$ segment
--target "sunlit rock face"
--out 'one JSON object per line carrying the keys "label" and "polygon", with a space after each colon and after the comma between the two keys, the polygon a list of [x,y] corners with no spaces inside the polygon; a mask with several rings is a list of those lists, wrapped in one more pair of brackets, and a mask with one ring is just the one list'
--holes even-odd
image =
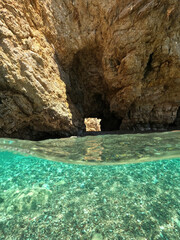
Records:
{"label": "sunlit rock face", "polygon": [[85,121],[86,131],[101,131],[101,126],[100,125],[101,119],[93,118],[85,118]]}
{"label": "sunlit rock face", "polygon": [[85,130],[84,118],[102,118],[104,131],[111,128],[147,130],[166,129],[170,127],[178,128],[180,124],[179,117],[180,107],[180,7],[179,0],[119,0],[115,1],[105,0],[5,0],[0,2],[0,137],[16,137],[37,139],[78,134]]}

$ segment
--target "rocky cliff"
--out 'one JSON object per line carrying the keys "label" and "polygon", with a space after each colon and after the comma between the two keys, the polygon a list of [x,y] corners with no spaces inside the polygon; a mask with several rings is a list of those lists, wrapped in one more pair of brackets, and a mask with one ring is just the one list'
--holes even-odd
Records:
{"label": "rocky cliff", "polygon": [[147,130],[166,129],[172,127],[176,128],[180,127],[180,7],[179,0],[118,0],[114,1],[106,0],[0,0],[0,137],[15,137],[35,139],[63,136],[81,133],[85,128],[84,119],[92,117],[101,119],[102,130],[133,129]]}

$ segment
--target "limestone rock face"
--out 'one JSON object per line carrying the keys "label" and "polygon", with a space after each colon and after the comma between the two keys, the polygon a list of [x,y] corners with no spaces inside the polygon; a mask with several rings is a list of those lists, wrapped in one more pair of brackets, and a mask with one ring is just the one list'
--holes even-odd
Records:
{"label": "limestone rock face", "polygon": [[[59,135],[72,134],[77,132],[78,123],[81,118],[77,111],[67,98],[66,91],[66,84],[63,80],[63,70],[61,73],[56,55],[56,51],[53,44],[46,39],[46,27],[44,22],[46,17],[46,12],[43,13],[43,9],[38,1],[6,0],[8,1],[0,1],[0,89],[0,136],[14,136],[26,138],[39,138],[55,134]],[[45,2],[43,7],[46,7]],[[52,28],[49,25],[49,30]]]}
{"label": "limestone rock face", "polygon": [[93,118],[85,118],[85,121],[86,131],[101,131],[100,123],[101,119]]}
{"label": "limestone rock face", "polygon": [[36,139],[76,134],[85,130],[84,118],[94,117],[102,119],[103,129],[108,130],[110,124],[112,129],[138,129],[142,130],[168,128],[173,126],[178,128],[180,124],[179,118],[180,114],[180,7],[179,0],[120,0],[114,1],[104,0],[0,0],[0,137],[16,137]]}

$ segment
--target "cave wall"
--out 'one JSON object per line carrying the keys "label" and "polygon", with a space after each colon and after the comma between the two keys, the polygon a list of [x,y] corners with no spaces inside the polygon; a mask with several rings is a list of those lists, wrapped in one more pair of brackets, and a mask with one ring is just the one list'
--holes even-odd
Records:
{"label": "cave wall", "polygon": [[7,137],[36,138],[64,136],[80,133],[85,130],[84,118],[95,117],[102,119],[106,127],[111,120],[118,124],[120,129],[154,130],[161,129],[167,129],[171,126],[179,127],[179,121],[176,121],[178,109],[180,105],[180,9],[179,0],[118,0],[114,1],[106,0],[5,0],[0,2],[0,137]]}

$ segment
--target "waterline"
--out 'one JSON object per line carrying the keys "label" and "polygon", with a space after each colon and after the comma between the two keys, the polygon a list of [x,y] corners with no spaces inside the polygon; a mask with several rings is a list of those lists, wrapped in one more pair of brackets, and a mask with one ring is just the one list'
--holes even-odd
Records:
{"label": "waterline", "polygon": [[180,155],[180,132],[168,132],[164,133],[138,134],[112,135],[77,137],[73,137],[65,139],[55,139],[35,142],[15,139],[0,139],[0,147],[1,151],[11,151],[29,156],[30,155],[54,161],[69,163],[89,165],[111,165],[135,163],[154,161],[161,159],[167,159],[178,158]]}

